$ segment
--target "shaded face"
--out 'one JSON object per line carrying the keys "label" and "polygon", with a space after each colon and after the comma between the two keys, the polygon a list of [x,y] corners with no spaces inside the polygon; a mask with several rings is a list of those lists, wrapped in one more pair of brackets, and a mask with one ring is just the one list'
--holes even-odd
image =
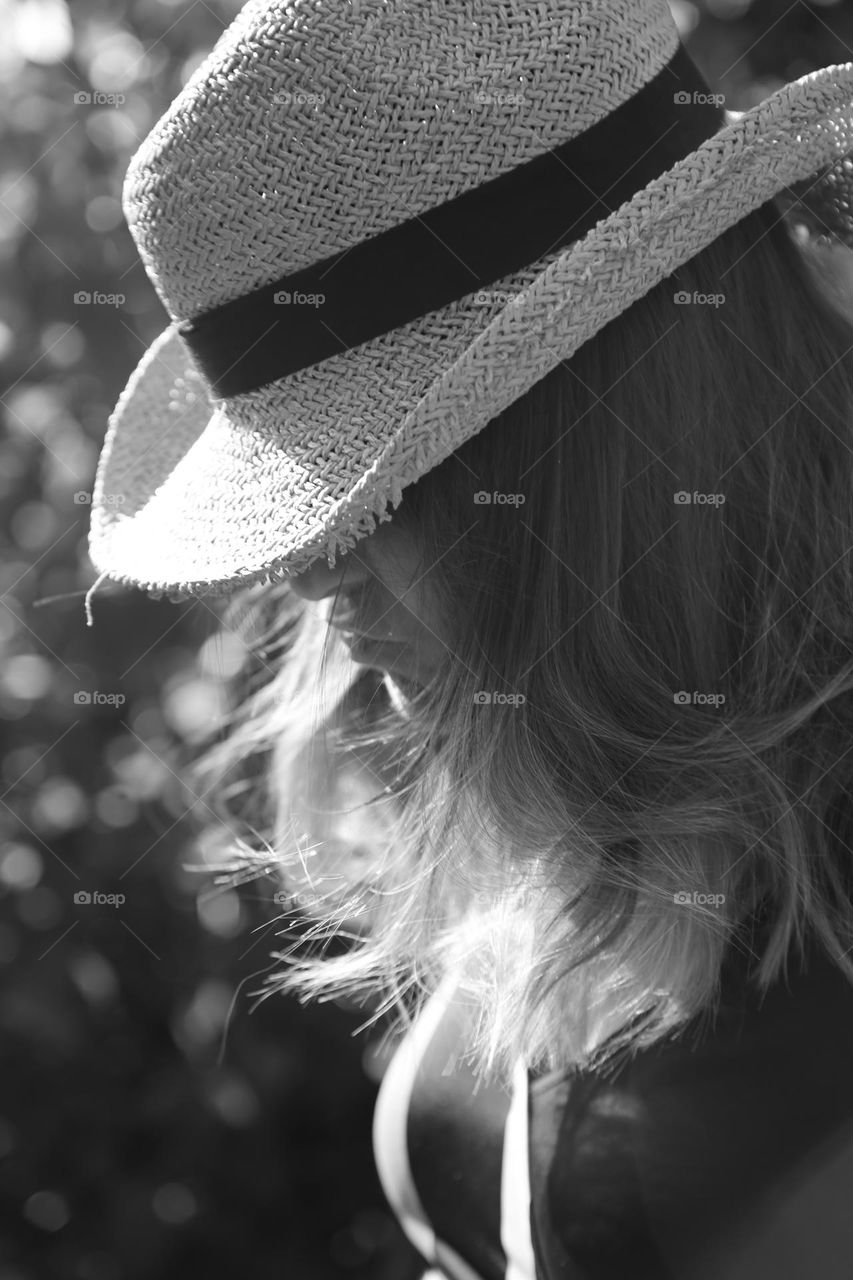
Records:
{"label": "shaded face", "polygon": [[330,600],[324,613],[332,626],[339,629],[356,662],[386,671],[409,694],[433,677],[448,654],[440,638],[439,621],[428,578],[422,567],[417,548],[410,536],[391,522],[380,523],[371,534],[363,538],[346,554],[338,555],[334,569],[329,569],[323,558],[289,580],[295,593],[308,601]]}

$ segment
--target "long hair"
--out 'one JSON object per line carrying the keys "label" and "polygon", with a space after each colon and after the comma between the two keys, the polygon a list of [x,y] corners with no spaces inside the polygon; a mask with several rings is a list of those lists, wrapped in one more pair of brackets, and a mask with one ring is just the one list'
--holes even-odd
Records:
{"label": "long hair", "polygon": [[653,1043],[716,1006],[724,958],[737,952],[754,960],[746,979],[764,990],[784,972],[791,951],[814,937],[853,982],[849,781],[853,759],[853,487],[853,320],[819,283],[820,270],[769,201],[664,280],[404,493],[390,518],[414,537],[440,613],[448,660],[424,688],[402,701],[376,671],[355,664],[320,605],[304,603],[284,582],[245,589],[227,604],[223,626],[240,633],[252,657],[218,741],[208,745],[191,770],[215,822],[199,807],[207,858],[232,876],[272,876],[284,906],[281,936],[294,938],[266,986],[308,999],[372,998],[406,1024],[451,967],[474,1014],[467,1054],[478,1074],[506,1079],[520,1054],[535,1071],[598,1064]]}

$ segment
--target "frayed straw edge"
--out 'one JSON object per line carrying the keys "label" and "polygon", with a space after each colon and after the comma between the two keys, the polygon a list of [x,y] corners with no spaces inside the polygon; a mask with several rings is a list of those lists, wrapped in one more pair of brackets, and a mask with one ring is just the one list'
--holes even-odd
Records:
{"label": "frayed straw edge", "polygon": [[353,521],[327,533],[290,555],[273,560],[257,569],[212,581],[197,581],[174,584],[161,582],[148,583],[110,570],[103,570],[86,593],[84,603],[87,627],[94,626],[91,601],[96,591],[106,579],[129,587],[142,590],[153,599],[167,598],[170,602],[180,603],[192,598],[227,596],[242,588],[254,585],[275,584],[302,572],[319,559],[318,552],[325,550],[329,569],[334,568],[337,555],[349,551],[361,540],[373,532],[379,524],[392,518],[386,509],[388,502],[396,509],[401,502],[403,485],[398,477],[391,476],[388,484],[375,493],[371,504]]}

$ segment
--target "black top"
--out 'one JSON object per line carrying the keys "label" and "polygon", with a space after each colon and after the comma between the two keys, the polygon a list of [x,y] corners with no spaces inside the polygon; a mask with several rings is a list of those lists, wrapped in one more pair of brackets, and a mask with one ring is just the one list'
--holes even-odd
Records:
{"label": "black top", "polygon": [[[530,1228],[538,1280],[853,1280],[853,984],[813,941],[803,963],[795,957],[764,997],[746,979],[744,952],[731,950],[722,971],[720,1009],[713,1020],[702,1014],[669,1038],[602,1071],[558,1072],[537,1078],[528,1072]],[[500,1241],[502,1145],[509,1098],[499,1087],[472,1089],[470,1073],[443,1075],[427,1050],[413,1085],[406,1132],[412,1179],[433,1229],[485,1280],[505,1280],[508,1264]]]}

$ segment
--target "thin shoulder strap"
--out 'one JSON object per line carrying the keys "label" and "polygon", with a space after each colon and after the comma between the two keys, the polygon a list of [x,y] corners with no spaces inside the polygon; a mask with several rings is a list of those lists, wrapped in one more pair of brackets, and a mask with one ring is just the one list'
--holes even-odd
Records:
{"label": "thin shoulder strap", "polygon": [[501,1243],[507,1258],[505,1280],[537,1280],[530,1226],[530,1195],[528,1129],[528,1108],[529,1104],[528,1075],[525,1063],[519,1058],[513,1072],[512,1097],[504,1132],[501,1191]]}

